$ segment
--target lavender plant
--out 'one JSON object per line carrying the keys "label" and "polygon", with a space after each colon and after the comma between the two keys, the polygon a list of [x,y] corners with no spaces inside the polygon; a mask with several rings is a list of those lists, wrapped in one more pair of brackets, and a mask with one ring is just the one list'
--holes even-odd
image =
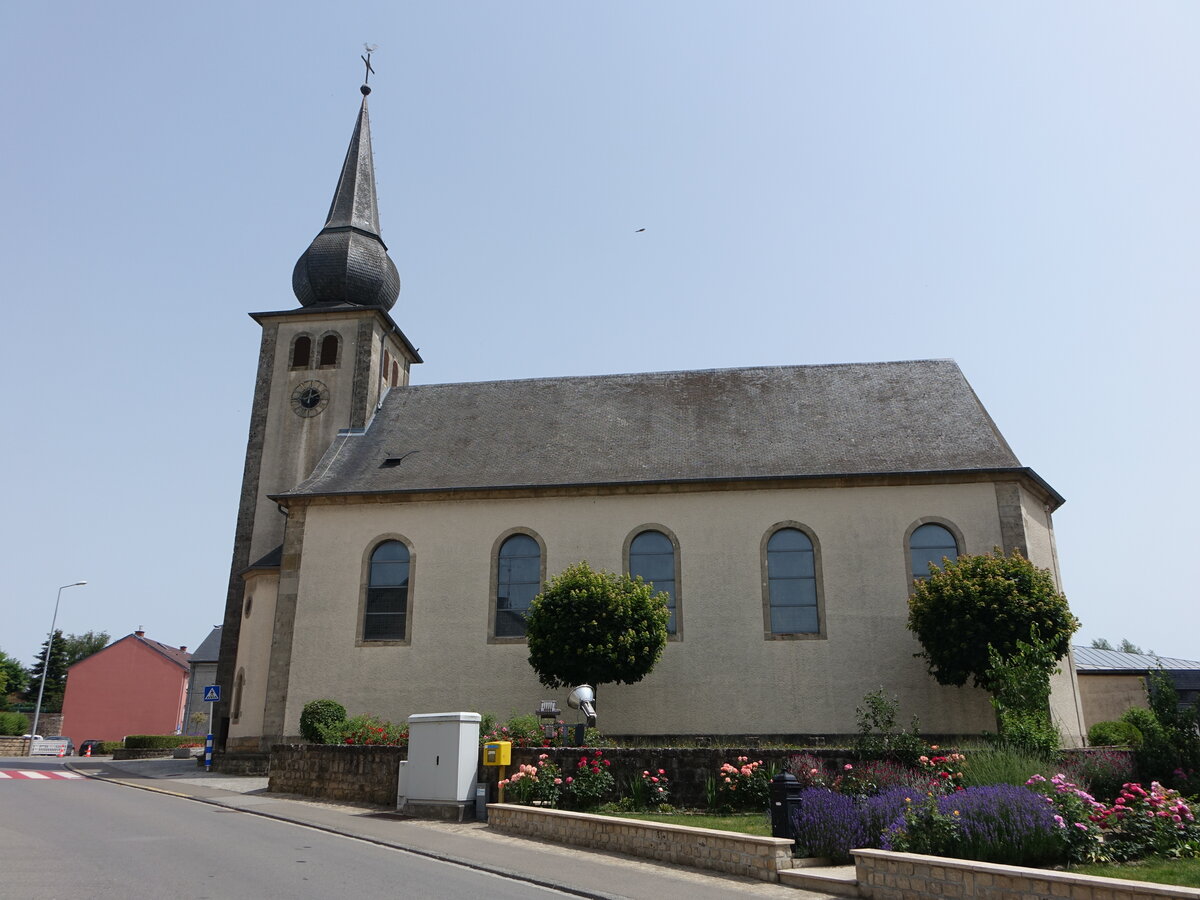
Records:
{"label": "lavender plant", "polygon": [[1057,821],[1053,807],[1035,792],[1023,787],[1008,785],[995,785],[967,789],[941,797],[931,794],[921,803],[909,803],[902,817],[885,830],[883,848],[1007,864],[1042,865],[1062,861],[1066,854],[1062,821]]}

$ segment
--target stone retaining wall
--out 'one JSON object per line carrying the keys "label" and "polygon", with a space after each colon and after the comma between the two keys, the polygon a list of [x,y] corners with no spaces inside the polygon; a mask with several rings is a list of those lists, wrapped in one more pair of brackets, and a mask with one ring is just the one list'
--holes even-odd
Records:
{"label": "stone retaining wall", "polygon": [[770,881],[778,881],[778,871],[792,867],[792,844],[791,840],[582,813],[509,804],[488,804],[488,826],[499,831],[548,840]]}
{"label": "stone retaining wall", "polygon": [[0,736],[0,756],[25,756],[29,755],[29,740],[18,736]]}
{"label": "stone retaining wall", "polygon": [[1071,900],[1152,900],[1166,898],[1200,900],[1200,889],[1104,878],[1071,873],[877,850],[853,850],[860,896],[874,900],[912,900],[962,898],[981,900],[1044,900],[1048,898],[1067,898]]}
{"label": "stone retaining wall", "polygon": [[299,795],[340,802],[361,803],[394,808],[397,797],[399,762],[406,758],[406,748],[386,746],[320,745],[274,745],[271,750],[268,791]]}

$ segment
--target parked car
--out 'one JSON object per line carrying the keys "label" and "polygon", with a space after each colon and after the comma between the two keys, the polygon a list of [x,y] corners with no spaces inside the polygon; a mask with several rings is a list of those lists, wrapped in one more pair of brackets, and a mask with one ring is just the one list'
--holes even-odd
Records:
{"label": "parked car", "polygon": [[102,754],[104,741],[100,740],[90,739],[80,743],[78,750],[78,754],[80,757],[89,755],[96,756]]}

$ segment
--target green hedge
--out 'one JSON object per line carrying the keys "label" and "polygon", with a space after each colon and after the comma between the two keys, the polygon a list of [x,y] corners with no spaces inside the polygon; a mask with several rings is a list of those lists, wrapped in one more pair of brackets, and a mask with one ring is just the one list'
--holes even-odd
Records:
{"label": "green hedge", "polygon": [[11,736],[20,736],[29,732],[29,719],[22,713],[5,711],[0,713],[0,735]]}
{"label": "green hedge", "polygon": [[196,736],[186,735],[129,735],[124,739],[124,749],[173,749],[186,745],[195,745],[198,740]]}

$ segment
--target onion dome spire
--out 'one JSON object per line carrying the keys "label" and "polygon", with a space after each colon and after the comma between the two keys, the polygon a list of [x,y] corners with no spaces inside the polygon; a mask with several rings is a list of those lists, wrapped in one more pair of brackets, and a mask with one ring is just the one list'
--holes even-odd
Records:
{"label": "onion dome spire", "polygon": [[[296,263],[293,273],[293,290],[303,307],[345,303],[388,310],[395,304],[400,288],[399,275],[380,234],[367,99],[371,89],[365,82],[360,88],[363,99],[325,225]],[[371,71],[368,53],[364,58],[368,79]]]}

